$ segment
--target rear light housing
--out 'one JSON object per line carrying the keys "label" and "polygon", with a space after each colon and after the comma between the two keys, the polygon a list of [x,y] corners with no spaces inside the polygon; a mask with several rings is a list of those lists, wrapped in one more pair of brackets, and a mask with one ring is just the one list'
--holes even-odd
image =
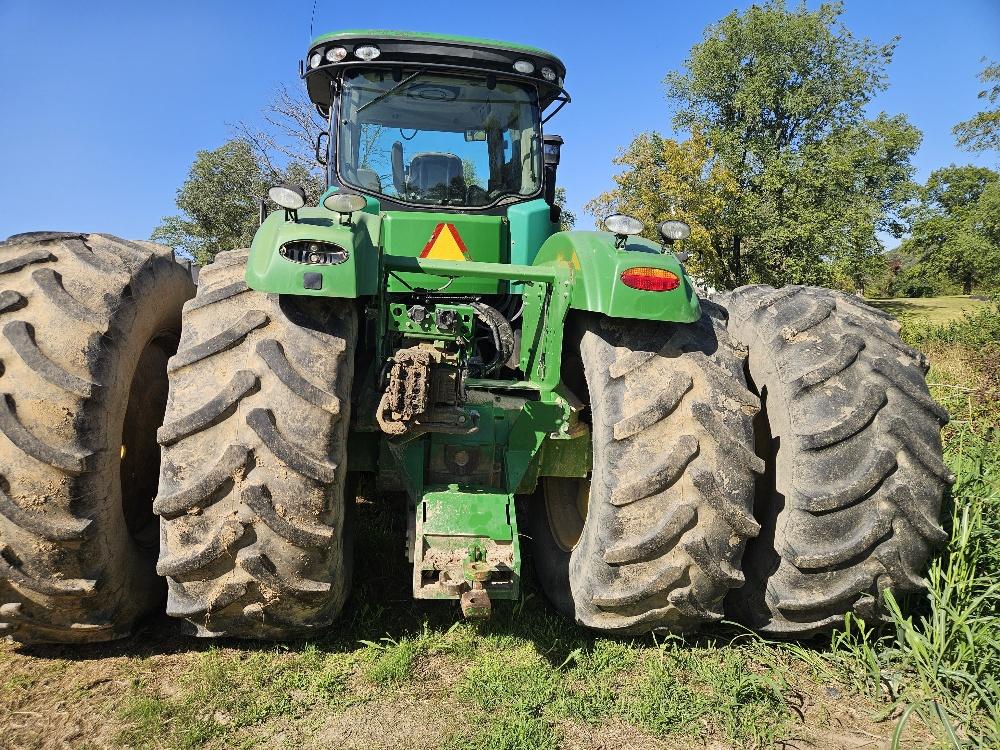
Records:
{"label": "rear light housing", "polygon": [[647,267],[635,267],[623,271],[620,276],[621,281],[628,287],[639,290],[661,292],[677,289],[680,285],[680,279],[678,275],[666,269]]}

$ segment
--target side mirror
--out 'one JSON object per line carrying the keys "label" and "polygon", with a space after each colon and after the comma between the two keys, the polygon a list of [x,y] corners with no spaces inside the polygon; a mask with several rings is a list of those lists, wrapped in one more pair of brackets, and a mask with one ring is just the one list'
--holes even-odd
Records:
{"label": "side mirror", "polygon": [[542,149],[544,176],[544,197],[551,207],[555,205],[555,195],[557,168],[559,164],[561,147],[564,142],[561,136],[554,135],[544,135],[542,139]]}
{"label": "side mirror", "polygon": [[316,162],[323,166],[327,166],[327,154],[329,147],[329,132],[325,131],[321,131],[316,137],[315,148],[315,156]]}
{"label": "side mirror", "polygon": [[564,141],[560,135],[543,135],[543,158],[545,166],[550,167],[558,167],[560,160],[560,151]]}

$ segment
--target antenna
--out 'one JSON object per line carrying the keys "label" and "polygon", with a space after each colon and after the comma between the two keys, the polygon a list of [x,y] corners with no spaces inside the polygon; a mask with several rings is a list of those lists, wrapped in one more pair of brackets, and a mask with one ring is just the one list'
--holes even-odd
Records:
{"label": "antenna", "polygon": [[309,29],[309,39],[307,40],[307,44],[312,42],[313,36],[313,30],[315,14],[318,0],[313,0],[312,13],[311,13]]}

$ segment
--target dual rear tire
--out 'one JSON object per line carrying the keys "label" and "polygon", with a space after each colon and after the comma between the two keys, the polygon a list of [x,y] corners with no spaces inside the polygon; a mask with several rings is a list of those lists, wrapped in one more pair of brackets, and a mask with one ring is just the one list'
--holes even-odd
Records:
{"label": "dual rear tire", "polygon": [[589,397],[595,463],[588,488],[575,480],[547,479],[529,510],[528,528],[541,587],[558,609],[587,627],[624,634],[653,629],[690,630],[724,616],[774,636],[803,637],[830,630],[849,612],[870,622],[886,617],[885,594],[896,596],[924,588],[921,572],[945,534],[938,522],[944,490],[953,478],[941,458],[940,430],[948,414],[931,398],[924,380],[926,359],[899,340],[898,323],[847,294],[815,287],[743,287],[725,298],[726,311],[708,302],[702,320],[696,325],[649,324],[627,325],[595,318],[588,321],[578,345]]}
{"label": "dual rear tire", "polygon": [[247,251],[224,253],[202,271],[196,297],[189,268],[177,263],[169,248],[99,235],[33,233],[0,243],[0,632],[26,642],[94,642],[128,636],[142,616],[161,607],[166,593],[168,613],[185,618],[196,634],[285,639],[327,626],[340,610],[351,584],[344,544],[346,441],[357,320],[351,305],[267,296],[248,289],[243,279]]}
{"label": "dual rear tire", "polygon": [[83,642],[108,640],[129,634],[137,619],[161,602],[164,586],[153,570],[157,547],[156,520],[151,511],[159,453],[154,437],[167,400],[165,368],[181,336],[181,305],[195,293],[189,270],[176,262],[169,248],[102,235],[31,233],[0,242],[0,632],[26,642]]}
{"label": "dual rear tire", "polygon": [[722,308],[706,302],[701,320],[693,324],[618,321],[596,316],[584,320],[580,335],[568,344],[568,357],[579,356],[584,374],[593,444],[594,468],[588,482],[545,478],[539,497],[528,505],[528,533],[532,537],[535,565],[544,589],[559,609],[582,625],[606,632],[629,634],[658,629],[686,631],[723,617],[722,603],[729,590],[744,583],[739,564],[747,540],[759,532],[752,514],[754,478],[765,467],[753,451],[753,419],[759,408],[758,398],[746,387],[744,372],[745,350],[733,343],[725,328]]}
{"label": "dual rear tire", "polygon": [[153,507],[162,520],[158,573],[168,579],[167,614],[185,619],[196,635],[253,638],[284,638],[308,635],[328,626],[341,610],[350,588],[349,563],[345,542],[346,450],[357,321],[351,301],[282,297],[249,290],[244,280],[247,250],[220,253],[201,273],[198,295],[184,306],[181,346],[169,364],[170,395],[164,422],[157,433],[163,452],[158,496]]}

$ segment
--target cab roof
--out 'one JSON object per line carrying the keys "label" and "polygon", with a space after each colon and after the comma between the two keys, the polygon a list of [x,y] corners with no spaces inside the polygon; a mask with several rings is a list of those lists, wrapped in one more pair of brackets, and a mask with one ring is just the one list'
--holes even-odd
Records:
{"label": "cab roof", "polygon": [[[558,57],[542,49],[503,41],[429,33],[386,30],[346,30],[327,33],[315,37],[301,66],[311,100],[318,105],[329,106],[331,99],[330,81],[341,70],[352,67],[420,67],[446,72],[478,72],[534,84],[538,87],[540,104],[543,108],[557,100],[565,101],[569,99],[563,88],[566,67]],[[379,56],[371,61],[361,60],[353,54],[356,48],[374,44],[379,50]],[[329,61],[325,53],[336,47],[343,47],[348,54],[340,61]],[[533,65],[533,72],[525,74],[514,70],[514,63],[525,59]],[[541,75],[543,68],[555,72],[555,79],[550,82]],[[313,66],[318,53],[320,62]]]}

